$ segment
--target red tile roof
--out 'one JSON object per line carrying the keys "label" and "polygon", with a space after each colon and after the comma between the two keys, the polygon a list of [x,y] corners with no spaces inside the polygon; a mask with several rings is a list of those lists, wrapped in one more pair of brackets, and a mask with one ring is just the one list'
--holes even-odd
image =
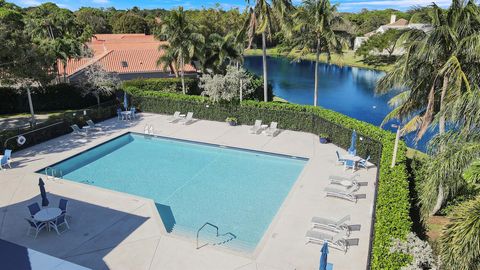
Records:
{"label": "red tile roof", "polygon": [[[65,71],[63,65],[59,60],[60,72],[65,72],[68,77],[75,74],[94,63],[99,63],[106,70],[110,72],[115,72],[120,74],[133,73],[167,72],[172,73],[171,67],[167,67],[164,71],[164,65],[157,66],[157,61],[164,53],[164,51],[158,51],[159,45],[167,42],[162,42],[155,39],[152,35],[138,34],[98,34],[93,37],[91,41],[86,44],[93,51],[93,56],[89,58],[71,59],[67,62]],[[185,72],[196,72],[194,65],[185,65]]]}

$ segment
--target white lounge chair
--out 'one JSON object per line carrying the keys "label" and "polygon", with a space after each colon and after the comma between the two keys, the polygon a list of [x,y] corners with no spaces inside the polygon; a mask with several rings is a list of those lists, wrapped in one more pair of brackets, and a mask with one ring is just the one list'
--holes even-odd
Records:
{"label": "white lounge chair", "polygon": [[356,191],[361,187],[356,179],[356,178],[349,179],[347,178],[337,177],[339,178],[334,177],[330,177],[330,184],[334,185],[338,185],[342,186],[346,188],[351,188]]}
{"label": "white lounge chair", "polygon": [[347,236],[350,234],[350,230],[349,226],[344,222],[350,221],[350,215],[348,215],[340,219],[336,220],[320,217],[312,217],[311,221],[312,225],[312,228],[317,229],[321,229],[333,232],[336,232],[345,231]]}
{"label": "white lounge chair", "polygon": [[278,130],[277,127],[278,123],[276,122],[271,122],[270,127],[265,130],[265,133],[269,136],[271,136],[274,137]]}
{"label": "white lounge chair", "polygon": [[193,116],[193,112],[188,112],[185,118],[180,120],[180,123],[184,125],[191,123],[193,120],[194,122]]}
{"label": "white lounge chair", "polygon": [[71,128],[73,129],[73,134],[76,135],[87,136],[87,132],[84,130],[80,129],[78,125],[76,124],[72,125],[71,124]]}
{"label": "white lounge chair", "polygon": [[101,127],[93,122],[92,120],[87,120],[86,122],[88,126],[91,130],[101,130]]}
{"label": "white lounge chair", "polygon": [[260,120],[256,120],[254,126],[250,129],[250,133],[254,134],[258,134],[259,132],[262,128],[262,121]]}
{"label": "white lounge chair", "polygon": [[334,235],[327,234],[322,232],[313,230],[308,230],[305,236],[307,239],[307,245],[308,243],[323,244],[326,240],[328,243],[329,247],[345,252],[347,252],[348,247],[348,243],[346,239],[347,234],[343,231],[339,232]]}
{"label": "white lounge chair", "polygon": [[355,192],[355,191],[359,190],[354,188],[356,187],[352,187],[346,188],[343,190],[330,187],[327,187],[323,190],[326,192],[326,196],[329,197],[334,197],[346,200],[357,203],[357,198]]}
{"label": "white lounge chair", "polygon": [[182,118],[180,117],[180,113],[181,112],[177,111],[173,114],[174,115],[168,118],[169,123],[173,123],[178,121]]}

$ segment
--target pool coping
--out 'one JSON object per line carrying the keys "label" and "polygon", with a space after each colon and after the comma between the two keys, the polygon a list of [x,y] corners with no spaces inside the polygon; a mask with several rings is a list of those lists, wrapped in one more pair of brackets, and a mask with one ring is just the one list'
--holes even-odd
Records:
{"label": "pool coping", "polygon": [[[272,219],[269,223],[261,238],[256,244],[254,250],[243,252],[241,250],[224,246],[218,246],[208,245],[201,248],[209,248],[250,259],[256,259],[260,254],[267,243],[273,230],[279,219],[283,211],[297,189],[300,182],[303,178],[305,171],[311,162],[311,158],[257,150],[239,147],[211,143],[158,135],[152,134],[148,134],[132,131],[128,131],[123,133],[84,150],[33,172],[46,177],[51,180],[48,175],[43,173],[44,170],[76,157],[129,134],[133,134],[139,136],[146,136],[168,140],[208,146],[213,147],[223,148],[260,154],[296,160],[300,160],[305,161],[304,166],[290,188]],[[68,179],[64,179],[62,174],[62,179],[52,181],[67,181],[83,187],[87,186],[94,189],[121,195],[148,202],[154,208],[156,208],[155,201],[150,198],[136,195],[111,189],[101,187]],[[161,225],[162,229],[162,235],[195,244],[196,239],[179,234],[168,233],[158,211],[156,211],[155,219],[157,223]]]}

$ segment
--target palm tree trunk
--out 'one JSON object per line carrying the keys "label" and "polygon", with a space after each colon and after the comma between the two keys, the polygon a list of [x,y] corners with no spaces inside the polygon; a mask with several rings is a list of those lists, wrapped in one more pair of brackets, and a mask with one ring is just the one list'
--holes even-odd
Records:
{"label": "palm tree trunk", "polygon": [[[444,193],[442,184],[440,184],[438,188],[438,193],[436,203],[431,213],[431,215],[433,215],[437,213],[441,208],[444,201]],[[444,101],[448,85],[449,82],[448,77],[444,76],[443,81],[442,90],[440,100],[440,111],[442,111],[444,107]],[[444,115],[443,114],[440,116],[439,123],[439,131],[440,135],[444,134],[446,130],[446,120]]]}
{"label": "palm tree trunk", "polygon": [[186,94],[185,84],[184,75],[184,60],[185,59],[181,58],[181,78],[182,88],[183,94]]}
{"label": "palm tree trunk", "polygon": [[[440,111],[442,111],[443,110],[445,105],[444,102],[445,97],[447,90],[449,82],[449,81],[448,77],[445,76],[443,80],[442,90],[441,94],[440,103]],[[446,130],[446,121],[445,116],[443,113],[440,117],[439,122],[439,131],[440,135],[444,134]]]}
{"label": "palm tree trunk", "polygon": [[314,96],[314,106],[317,106],[318,94],[318,68],[320,53],[320,39],[317,39],[316,57],[315,66],[315,77]]}
{"label": "palm tree trunk", "polygon": [[264,87],[264,102],[268,102],[268,85],[267,70],[267,66],[266,47],[266,36],[264,31],[262,34],[262,42],[263,60],[263,69]]}

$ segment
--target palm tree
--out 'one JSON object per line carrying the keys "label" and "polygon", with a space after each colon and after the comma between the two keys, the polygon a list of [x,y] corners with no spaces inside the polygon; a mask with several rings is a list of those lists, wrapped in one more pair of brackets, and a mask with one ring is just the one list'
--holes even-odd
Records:
{"label": "palm tree", "polygon": [[343,37],[347,34],[334,28],[344,21],[337,12],[337,5],[331,5],[329,0],[304,0],[302,6],[294,13],[294,36],[293,40],[294,50],[299,50],[300,54],[299,58],[315,50],[316,57],[315,66],[314,106],[317,106],[318,96],[318,67],[320,55],[324,52],[327,56],[327,61],[330,62],[332,53],[342,53],[342,45],[345,43]]}
{"label": "palm tree", "polygon": [[451,217],[451,222],[444,229],[439,241],[440,243],[440,259],[442,262],[442,269],[451,270],[456,269],[477,270],[480,263],[480,196],[477,196],[475,199],[462,203],[455,208]]}
{"label": "palm tree", "polygon": [[[385,118],[383,124],[395,117],[403,121],[409,120],[404,126],[403,131],[408,132],[417,131],[416,140],[420,139],[430,127],[438,125],[440,136],[446,134],[446,122],[457,124],[457,128],[469,130],[471,121],[464,117],[472,112],[464,110],[472,107],[473,97],[478,96],[479,74],[480,68],[478,64],[480,57],[480,40],[478,36],[480,29],[480,9],[473,0],[466,1],[454,0],[446,13],[434,3],[430,12],[433,29],[426,33],[417,30],[409,31],[399,42],[405,42],[406,52],[399,60],[392,71],[387,74],[377,85],[377,92],[382,93],[388,91],[401,89],[403,91],[391,100],[390,104],[395,106],[394,110]],[[432,186],[424,191],[435,194],[437,199],[435,204],[427,203],[431,214],[435,214],[442,207],[446,196],[451,196],[451,192],[456,190],[445,186],[440,177],[435,183],[439,184],[436,188]],[[434,175],[435,167],[428,167],[427,175]],[[469,106],[465,106],[468,102]]]}
{"label": "palm tree", "polygon": [[199,53],[198,51],[200,47],[204,42],[204,38],[201,34],[197,33],[195,27],[190,23],[182,6],[179,8],[170,12],[163,20],[160,27],[160,32],[156,34],[156,38],[159,39],[166,37],[168,43],[164,43],[159,46],[159,50],[164,50],[165,54],[158,59],[157,64],[159,65],[164,64],[164,68],[167,69],[172,63],[174,66],[174,70],[177,71],[180,66],[180,71],[183,93],[186,94],[184,75],[185,62],[190,62],[194,56]]}
{"label": "palm tree", "polygon": [[214,33],[208,36],[205,40],[205,44],[203,44],[202,49],[201,56],[197,57],[204,72],[208,72],[209,69],[215,73],[225,73],[227,65],[231,64],[235,62],[241,62],[241,53],[238,48],[235,42],[235,37],[233,34],[229,34],[223,37],[218,34]]}
{"label": "palm tree", "polygon": [[[277,20],[283,25],[287,20],[287,15],[293,10],[293,6],[290,0],[255,0],[253,5],[249,9],[249,15],[245,26],[248,31],[249,44],[247,48],[250,48],[254,37],[257,34],[261,34],[262,42],[263,69],[264,87],[264,102],[268,102],[268,80],[266,46],[267,37],[271,37],[274,21]],[[247,4],[250,5],[251,0],[246,0]]]}

